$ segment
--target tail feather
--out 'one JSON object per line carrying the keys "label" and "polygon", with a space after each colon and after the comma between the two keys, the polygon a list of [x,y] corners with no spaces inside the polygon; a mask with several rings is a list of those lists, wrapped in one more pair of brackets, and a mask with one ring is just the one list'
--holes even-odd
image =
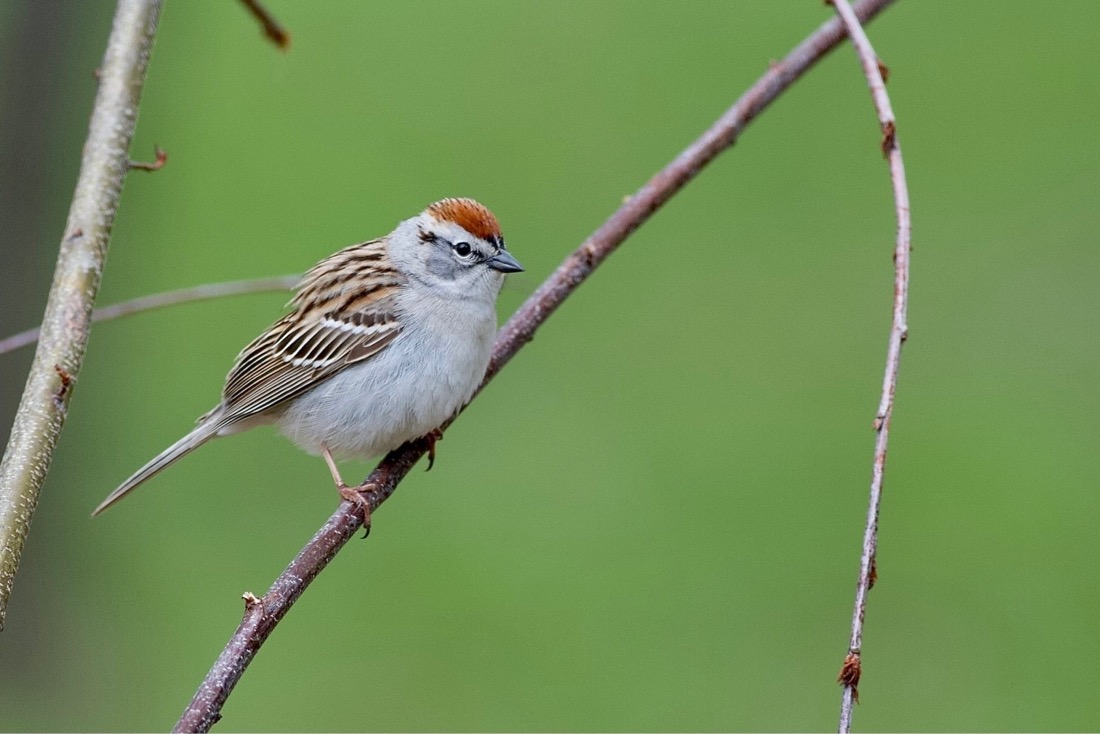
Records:
{"label": "tail feather", "polygon": [[142,467],[118,487],[92,511],[92,516],[96,516],[121,499],[145,481],[176,461],[197,448],[216,435],[221,426],[217,420],[207,420],[163,451]]}

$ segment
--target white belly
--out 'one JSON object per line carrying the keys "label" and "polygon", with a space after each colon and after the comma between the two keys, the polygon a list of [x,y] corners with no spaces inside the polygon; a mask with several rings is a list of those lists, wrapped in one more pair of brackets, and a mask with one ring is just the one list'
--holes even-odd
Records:
{"label": "white belly", "polygon": [[451,304],[440,304],[441,318],[432,320],[439,325],[433,329],[408,327],[384,350],[361,363],[346,368],[288,405],[276,421],[282,432],[299,447],[316,455],[327,449],[337,457],[365,459],[384,454],[407,441],[425,435],[454,414],[470,398],[482,379],[489,361],[496,324],[495,311],[487,304]]}

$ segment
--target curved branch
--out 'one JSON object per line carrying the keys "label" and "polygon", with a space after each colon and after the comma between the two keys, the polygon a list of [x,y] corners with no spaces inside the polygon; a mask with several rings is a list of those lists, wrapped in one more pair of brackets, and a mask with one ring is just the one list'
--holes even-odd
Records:
{"label": "curved branch", "polygon": [[[782,60],[772,66],[716,123],[632,196],[619,209],[555,270],[500,330],[482,388],[494,377],[566,298],[636,229],[725,149],[732,145],[746,125],[845,37],[840,22],[832,18]],[[311,582],[361,526],[362,510],[344,501],[261,599],[247,593],[245,616],[174,728],[176,732],[206,732],[221,718],[221,709],[240,677],[271,632]],[[411,441],[387,455],[367,479],[376,489],[365,496],[373,512],[395,491],[397,485],[427,449],[426,440]],[[866,20],[877,14],[893,0],[862,0],[855,11]]]}
{"label": "curved branch", "polygon": [[55,273],[43,321],[41,339],[26,384],[0,468],[0,630],[28,529],[68,407],[72,384],[80,370],[86,346],[92,309],[104,265],[111,231],[129,161],[128,153],[160,9],[160,0],[119,0],[103,62],[77,184],[61,243]]}
{"label": "curved branch", "polygon": [[858,702],[858,686],[861,670],[861,650],[867,595],[876,578],[875,559],[877,544],[877,526],[887,451],[889,429],[893,411],[898,376],[901,348],[907,337],[907,312],[911,223],[908,192],[901,152],[896,133],[896,123],[883,78],[885,67],[881,64],[860,24],[859,19],[846,0],[834,0],[836,11],[852,40],[867,79],[883,133],[881,145],[889,164],[897,218],[897,230],[894,254],[895,274],[892,321],[881,398],[873,425],[876,435],[868,511],[863,541],[849,646],[838,680],[844,686],[839,731],[845,734],[850,731],[853,703]]}
{"label": "curved branch", "polygon": [[[272,277],[208,284],[148,295],[96,309],[91,314],[91,323],[111,320],[169,306],[223,297],[293,289],[300,279],[301,275],[286,275]],[[40,328],[32,328],[0,340],[0,355],[33,343],[39,339]]]}

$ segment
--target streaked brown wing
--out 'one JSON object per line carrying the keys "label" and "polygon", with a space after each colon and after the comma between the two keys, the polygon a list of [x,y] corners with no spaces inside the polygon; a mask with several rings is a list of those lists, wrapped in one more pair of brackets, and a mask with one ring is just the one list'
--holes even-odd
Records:
{"label": "streaked brown wing", "polygon": [[300,290],[291,303],[296,309],[276,323],[245,348],[227,377],[223,393],[224,412],[221,421],[227,424],[264,411],[303,393],[347,366],[367,359],[383,350],[401,332],[396,312],[396,292],[405,281],[399,273],[384,265],[384,242],[373,241],[341,251],[321,262],[304,276]]}

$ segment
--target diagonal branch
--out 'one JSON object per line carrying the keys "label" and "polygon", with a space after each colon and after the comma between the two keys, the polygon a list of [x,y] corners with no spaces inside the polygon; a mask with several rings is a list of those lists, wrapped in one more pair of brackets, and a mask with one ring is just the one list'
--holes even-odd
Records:
{"label": "diagonal branch", "polygon": [[[277,291],[289,291],[299,282],[301,275],[280,276],[207,284],[143,296],[108,306],[97,308],[91,314],[91,323],[111,320],[164,307],[230,296]],[[39,338],[40,328],[34,328],[0,339],[0,355],[36,342]]]}
{"label": "diagonal branch", "polygon": [[[845,38],[840,21],[832,18],[761,77],[715,124],[633,195],[619,209],[555,270],[502,328],[495,343],[493,357],[482,387],[494,377],[566,298],[635,230],[724,150],[732,145],[744,128],[797,79]],[[221,718],[222,706],[258,650],[303,591],[361,526],[363,512],[349,502],[343,502],[261,599],[247,593],[244,618],[177,723],[174,732],[207,731]],[[376,487],[366,498],[373,512],[384,502],[428,447],[425,439],[410,442],[387,455],[367,480]],[[856,12],[867,21],[893,0],[864,0],[858,3]]]}
{"label": "diagonal branch", "polygon": [[86,346],[92,309],[104,266],[111,231],[129,161],[128,153],[159,14],[161,0],[119,0],[104,59],[75,192],[61,243],[55,273],[43,321],[41,337],[0,467],[0,629],[25,539],[66,413],[72,392],[71,387],[80,370]]}
{"label": "diagonal branch", "polygon": [[911,229],[909,200],[902,156],[896,133],[896,123],[883,78],[885,66],[881,64],[860,24],[860,20],[846,0],[833,0],[838,14],[852,40],[867,79],[883,133],[881,145],[889,164],[897,217],[897,230],[894,254],[895,274],[893,312],[881,398],[873,425],[876,435],[868,512],[862,548],[849,647],[838,681],[844,686],[839,726],[839,732],[850,732],[853,703],[858,702],[858,686],[861,669],[861,650],[867,595],[876,578],[877,527],[885,468],[889,431],[894,405],[901,349],[907,337],[907,311]]}
{"label": "diagonal branch", "polygon": [[270,11],[258,0],[240,0],[246,8],[260,24],[265,36],[277,46],[281,51],[289,50],[291,39],[289,32],[285,30]]}

